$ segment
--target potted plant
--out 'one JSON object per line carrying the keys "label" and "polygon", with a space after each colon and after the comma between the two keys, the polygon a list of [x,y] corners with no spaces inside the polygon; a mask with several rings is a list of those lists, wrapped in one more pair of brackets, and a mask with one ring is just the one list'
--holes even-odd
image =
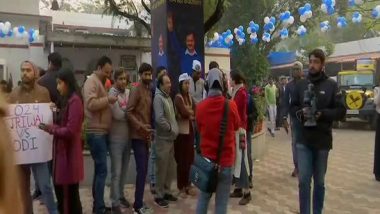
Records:
{"label": "potted plant", "polygon": [[255,120],[255,128],[254,133],[258,133],[262,131],[265,115],[266,110],[265,105],[265,100],[263,90],[260,86],[254,86],[252,90],[254,97],[254,101],[256,105],[257,110],[257,114]]}

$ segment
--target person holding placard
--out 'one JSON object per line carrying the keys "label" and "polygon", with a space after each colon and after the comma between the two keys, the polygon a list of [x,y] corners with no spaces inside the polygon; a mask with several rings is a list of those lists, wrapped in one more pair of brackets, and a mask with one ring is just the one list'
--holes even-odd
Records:
{"label": "person holding placard", "polygon": [[[55,202],[49,175],[48,162],[42,162],[44,163],[22,164],[19,165],[20,184],[24,205],[24,213],[27,214],[32,213],[33,211],[32,199],[30,193],[30,170],[32,170],[42,193],[42,200],[47,207],[50,214],[54,214],[58,213],[57,207]],[[51,102],[49,93],[47,89],[37,84],[37,78],[39,77],[37,68],[32,62],[28,61],[21,62],[21,85],[17,87],[13,90],[9,96],[9,103],[15,104],[28,103],[49,103]]]}
{"label": "person holding placard", "polygon": [[69,214],[73,213],[80,214],[82,213],[82,208],[79,193],[79,182],[84,179],[83,158],[82,152],[83,148],[83,142],[81,136],[81,130],[84,117],[83,109],[83,105],[80,92],[76,82],[74,74],[72,70],[68,68],[63,68],[57,74],[57,88],[61,96],[60,101],[61,104],[60,119],[57,123],[48,125],[40,124],[40,128],[54,136],[54,144],[53,179],[55,187],[55,191],[58,202],[58,209],[61,214]]}

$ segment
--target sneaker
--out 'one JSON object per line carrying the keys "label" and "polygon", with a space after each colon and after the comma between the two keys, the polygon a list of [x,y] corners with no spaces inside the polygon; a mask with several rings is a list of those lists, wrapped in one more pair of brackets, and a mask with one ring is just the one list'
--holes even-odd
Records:
{"label": "sneaker", "polygon": [[180,198],[184,199],[187,198],[187,192],[185,188],[183,189],[181,189],[178,194],[177,196]]}
{"label": "sneaker", "polygon": [[123,213],[120,207],[121,206],[114,206],[116,207],[111,207],[111,213],[114,214],[122,214]]}
{"label": "sneaker", "polygon": [[192,196],[196,196],[197,192],[196,191],[193,187],[189,186],[191,187],[187,187],[186,190],[186,194]]}
{"label": "sneaker", "polygon": [[239,202],[239,205],[246,205],[250,202],[252,198],[251,197],[251,193],[245,193],[244,195]]}
{"label": "sneaker", "polygon": [[134,214],[150,214],[153,212],[147,207],[144,206],[138,209],[134,209]]}
{"label": "sneaker", "polygon": [[253,189],[253,182],[251,178],[249,181],[249,188],[252,189]]}
{"label": "sneaker", "polygon": [[120,200],[119,200],[121,204],[122,205],[126,208],[130,208],[131,205],[130,204],[127,199],[123,197],[124,198],[120,198]]}
{"label": "sneaker", "polygon": [[171,194],[165,194],[163,198],[164,200],[174,202],[178,200],[176,197]]}
{"label": "sneaker", "polygon": [[[101,212],[101,213],[106,214],[112,214],[112,208],[108,207],[105,207]],[[92,213],[95,214],[96,213],[95,209],[93,206]]]}
{"label": "sneaker", "polygon": [[239,198],[243,197],[243,193],[242,189],[236,189],[238,188],[234,189],[233,193],[230,194],[230,197],[233,198]]}
{"label": "sneaker", "polygon": [[42,195],[43,194],[39,191],[34,191],[33,195],[32,196],[32,200],[40,200]]}
{"label": "sneaker", "polygon": [[156,204],[160,207],[164,208],[168,208],[169,206],[169,204],[165,199],[161,198],[157,198],[154,200]]}

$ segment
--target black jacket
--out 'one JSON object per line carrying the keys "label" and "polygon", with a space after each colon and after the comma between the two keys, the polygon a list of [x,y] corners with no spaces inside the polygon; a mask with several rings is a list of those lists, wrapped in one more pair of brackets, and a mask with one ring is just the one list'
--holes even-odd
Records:
{"label": "black jacket", "polygon": [[317,127],[306,127],[302,126],[299,143],[305,144],[315,149],[328,150],[332,149],[332,122],[343,119],[346,113],[346,110],[341,100],[341,95],[338,89],[337,83],[332,79],[328,78],[323,72],[319,77],[312,80],[309,78],[305,80],[301,80],[296,84],[293,95],[291,98],[290,111],[291,115],[300,119],[293,122],[301,123],[300,118],[304,104],[303,102],[304,92],[307,89],[310,82],[314,84],[315,91],[317,98],[317,111],[321,112],[321,117],[317,121]]}
{"label": "black jacket", "polygon": [[289,112],[291,97],[293,96],[296,84],[299,80],[296,80],[294,79],[288,83],[285,87],[285,92],[282,99],[283,99],[282,102],[283,103],[281,111],[281,116],[284,117],[288,117],[288,116],[290,112]]}

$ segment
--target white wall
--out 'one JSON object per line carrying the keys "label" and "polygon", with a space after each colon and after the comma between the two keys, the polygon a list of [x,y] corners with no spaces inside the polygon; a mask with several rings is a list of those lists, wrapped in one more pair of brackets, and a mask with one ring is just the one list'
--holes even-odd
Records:
{"label": "white wall", "polygon": [[28,14],[39,15],[39,0],[0,0],[0,11],[5,12],[15,13]]}
{"label": "white wall", "polygon": [[14,87],[16,84],[17,86],[17,82],[21,79],[20,76],[20,65],[22,61],[27,60],[34,62],[37,66],[44,68],[48,67],[47,66],[47,57],[48,53],[44,53],[43,48],[41,47],[29,47],[28,49],[22,48],[0,48],[0,59],[4,59],[5,60],[7,65],[7,69],[10,74],[12,74]]}
{"label": "white wall", "polygon": [[230,51],[229,49],[217,48],[205,48],[205,69],[207,73],[208,71],[208,67],[210,62],[212,61],[216,61],[219,65],[219,66],[225,73],[229,74],[229,73],[231,69],[230,60]]}

